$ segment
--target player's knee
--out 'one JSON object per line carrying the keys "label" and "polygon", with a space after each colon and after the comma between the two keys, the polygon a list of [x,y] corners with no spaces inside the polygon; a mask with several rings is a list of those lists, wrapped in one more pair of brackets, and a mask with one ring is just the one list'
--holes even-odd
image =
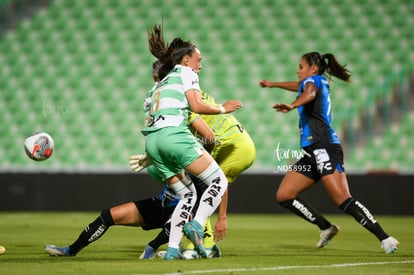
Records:
{"label": "player's knee", "polygon": [[102,211],[100,216],[102,220],[105,225],[110,226],[114,225],[114,221],[110,210],[106,209]]}
{"label": "player's knee", "polygon": [[299,194],[292,194],[283,190],[279,189],[276,191],[275,198],[277,202],[278,203],[282,205],[284,202],[295,199],[298,195]]}

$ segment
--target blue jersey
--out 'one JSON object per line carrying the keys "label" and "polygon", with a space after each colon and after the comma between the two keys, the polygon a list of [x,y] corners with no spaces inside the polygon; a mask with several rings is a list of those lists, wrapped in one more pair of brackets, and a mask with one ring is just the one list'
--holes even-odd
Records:
{"label": "blue jersey", "polygon": [[299,124],[301,139],[301,148],[317,143],[322,145],[333,144],[340,144],[339,138],[331,126],[331,106],[329,86],[327,79],[321,75],[315,75],[304,79],[300,85],[298,92],[298,97],[303,93],[305,85],[310,82],[316,86],[317,90],[314,100],[304,105],[298,107],[298,111],[300,119]]}

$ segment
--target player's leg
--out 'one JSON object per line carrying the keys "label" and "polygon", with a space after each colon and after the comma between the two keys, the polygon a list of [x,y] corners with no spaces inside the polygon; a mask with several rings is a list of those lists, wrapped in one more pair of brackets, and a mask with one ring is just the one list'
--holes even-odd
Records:
{"label": "player's leg", "polygon": [[[210,218],[208,218],[204,226],[203,237],[203,244],[207,253],[207,257],[210,258],[217,257],[221,257],[221,252],[219,248],[215,242],[212,228]],[[199,258],[197,251],[196,251],[192,242],[188,242],[184,247],[183,256],[186,259],[190,259]]]}
{"label": "player's leg", "polygon": [[300,193],[309,188],[314,184],[315,180],[295,171],[290,171],[284,177],[276,193],[276,199],[279,204],[294,213],[298,216],[307,221],[318,226],[320,230],[320,239],[317,243],[317,247],[321,248],[328,244],[331,238],[336,235],[339,230],[339,227],[330,223],[321,213],[305,200],[299,197]]}
{"label": "player's leg", "polygon": [[59,247],[52,245],[48,245],[44,248],[48,254],[54,256],[74,256],[86,246],[102,237],[111,226],[116,225],[142,226],[143,220],[141,215],[133,202],[129,202],[124,204],[116,206],[108,210],[103,210],[97,218],[85,227],[78,237],[71,245],[64,247]]}
{"label": "player's leg", "polygon": [[76,240],[70,245],[65,247],[59,247],[52,245],[46,245],[45,250],[49,255],[54,256],[74,256],[81,250],[88,245],[101,237],[107,230],[110,226],[114,225],[114,223],[109,210],[103,210],[99,216],[87,226],[85,228],[80,234]]}
{"label": "player's leg", "polygon": [[[165,244],[169,242],[170,227],[171,225],[169,221],[161,230],[155,238],[148,243],[143,252],[140,256],[139,258],[142,259],[153,259],[155,256],[156,251],[157,251],[160,246]],[[164,255],[162,258],[164,258],[165,254]]]}
{"label": "player's leg", "polygon": [[180,174],[168,179],[169,187],[174,191],[176,195],[179,199],[179,201],[173,212],[171,216],[171,226],[169,239],[167,251],[165,255],[164,259],[169,260],[174,260],[182,257],[180,250],[180,242],[183,236],[183,227],[188,221],[190,217],[193,208],[196,202],[197,198],[196,191],[194,185],[189,177],[184,174]]}
{"label": "player's leg", "polygon": [[182,229],[184,224],[188,221],[191,212],[197,199],[197,196],[194,185],[184,172],[184,168],[198,159],[202,156],[204,151],[201,145],[190,132],[188,128],[180,127],[168,127],[158,131],[154,134],[148,135],[146,141],[146,151],[153,164],[159,172],[163,182],[167,182],[169,186],[175,193],[179,200],[177,205],[174,210],[171,217],[171,228],[167,252],[164,259],[175,259],[180,258],[179,244],[183,235]]}
{"label": "player's leg", "polygon": [[[219,248],[214,241],[213,236],[214,236],[213,231],[211,225],[210,218],[208,218],[204,227],[203,242],[209,258],[214,257],[221,257],[221,252]],[[195,250],[194,245],[190,241],[184,244],[183,245],[183,258],[188,259],[199,258],[198,254]],[[197,194],[199,194],[198,199],[199,199],[201,195],[206,189],[207,185],[198,178],[190,174],[189,175],[193,182],[197,191]],[[195,213],[198,207],[198,201],[193,209],[193,213]]]}
{"label": "player's leg", "polygon": [[337,169],[333,174],[327,175],[321,178],[328,193],[337,206],[343,211],[351,216],[360,224],[369,231],[376,236],[381,243],[381,246],[387,254],[392,253],[397,249],[399,242],[394,238],[389,236],[383,229],[365,205],[352,197],[350,193],[346,176],[344,171],[340,172]]}
{"label": "player's leg", "polygon": [[202,156],[186,167],[187,171],[196,176],[208,186],[201,196],[198,207],[193,220],[185,225],[183,229],[185,234],[193,243],[196,249],[202,257],[208,257],[202,242],[203,234],[203,226],[208,218],[212,215],[220,203],[221,202],[221,198],[227,188],[228,182],[222,170],[208,153],[204,152]]}
{"label": "player's leg", "polygon": [[[247,132],[243,129],[242,131],[237,131],[235,134],[227,136],[221,140],[221,144],[216,146],[212,155],[213,157],[219,165],[226,177],[229,185],[233,183],[240,174],[246,170],[253,164],[256,154],[256,150],[253,142]],[[221,241],[225,238],[227,230],[227,210],[229,194],[229,189],[227,189],[223,196],[220,204],[218,208],[218,218],[214,228],[214,241]]]}
{"label": "player's leg", "polygon": [[211,224],[210,218],[211,217],[207,218],[204,228],[203,241],[204,245],[207,249],[213,247],[215,244],[214,239],[213,232]]}
{"label": "player's leg", "polygon": [[155,257],[155,253],[161,245],[168,243],[170,227],[169,223],[169,219],[171,215],[174,210],[175,206],[170,206],[167,202],[167,206],[162,203],[167,201],[163,198],[162,200],[159,196],[151,198],[151,200],[137,201],[136,203],[139,210],[146,224],[142,226],[143,230],[149,230],[162,228],[161,232],[154,239],[149,242],[142,253],[139,258],[142,259],[151,259]]}
{"label": "player's leg", "polygon": [[281,183],[276,193],[276,199],[279,204],[286,208],[305,220],[318,226],[320,230],[324,230],[330,227],[330,222],[326,220],[323,216],[319,211],[312,207],[312,205],[305,200],[299,197],[300,193],[304,191],[310,187],[314,184],[314,180],[294,171],[291,171],[286,174]]}

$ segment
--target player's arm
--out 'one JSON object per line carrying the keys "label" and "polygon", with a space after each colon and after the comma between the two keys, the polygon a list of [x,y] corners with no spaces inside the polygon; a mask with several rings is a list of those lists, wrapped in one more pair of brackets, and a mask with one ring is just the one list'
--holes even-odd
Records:
{"label": "player's arm", "polygon": [[230,100],[226,102],[222,105],[221,104],[217,105],[211,105],[206,103],[202,100],[201,95],[199,91],[194,89],[192,89],[185,92],[185,94],[191,110],[196,113],[201,114],[211,114],[230,113],[242,107],[241,101],[237,100]]}
{"label": "player's arm", "polygon": [[190,126],[192,131],[194,135],[200,137],[203,145],[205,149],[209,152],[211,152],[214,147],[215,141],[215,135],[214,133],[204,120],[199,116],[192,121],[191,120]]}
{"label": "player's arm", "polygon": [[227,228],[227,216],[228,196],[228,188],[223,195],[222,198],[221,202],[218,208],[218,217],[214,230],[214,240],[218,242],[222,241],[226,236]]}
{"label": "player's arm", "polygon": [[292,103],[290,104],[280,103],[273,105],[273,108],[277,110],[279,112],[283,112],[285,113],[308,103],[314,100],[316,96],[317,91],[317,87],[312,83],[310,82],[305,85],[303,93]]}
{"label": "player's arm", "polygon": [[268,80],[261,80],[258,84],[262,87],[274,88],[278,88],[287,90],[295,92],[299,92],[298,91],[300,84],[298,81],[294,81],[278,82],[272,82]]}

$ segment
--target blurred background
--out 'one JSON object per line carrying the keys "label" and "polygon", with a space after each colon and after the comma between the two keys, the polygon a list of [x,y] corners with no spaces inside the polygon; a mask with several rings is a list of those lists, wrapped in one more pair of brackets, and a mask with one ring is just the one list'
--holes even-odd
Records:
{"label": "blurred background", "polygon": [[[203,69],[200,74],[200,84],[203,90],[213,95],[220,102],[230,99],[241,99],[245,107],[234,114],[250,133],[257,147],[257,160],[245,174],[264,175],[284,174],[279,165],[292,163],[292,158],[281,160],[274,154],[277,148],[288,153],[299,149],[298,117],[296,112],[285,114],[276,113],[271,107],[276,102],[292,102],[296,94],[276,89],[263,89],[257,84],[262,78],[274,81],[296,80],[297,65],[302,54],[313,51],[334,53],[339,61],[352,71],[352,82],[348,84],[334,78],[331,82],[334,126],[342,141],[345,152],[345,167],[350,175],[380,173],[412,175],[414,171],[414,47],[414,2],[403,0],[388,1],[374,0],[359,1],[325,0],[205,0],[30,0],[0,0],[0,167],[4,183],[14,182],[8,176],[48,174],[131,174],[128,164],[128,156],[144,151],[144,140],[141,134],[143,96],[152,85],[151,65],[154,60],[147,48],[147,31],[155,24],[163,24],[165,40],[170,41],[177,36],[194,42],[203,54]],[[35,163],[25,155],[23,148],[24,139],[33,132],[48,132],[55,140],[55,151],[50,160]]]}

